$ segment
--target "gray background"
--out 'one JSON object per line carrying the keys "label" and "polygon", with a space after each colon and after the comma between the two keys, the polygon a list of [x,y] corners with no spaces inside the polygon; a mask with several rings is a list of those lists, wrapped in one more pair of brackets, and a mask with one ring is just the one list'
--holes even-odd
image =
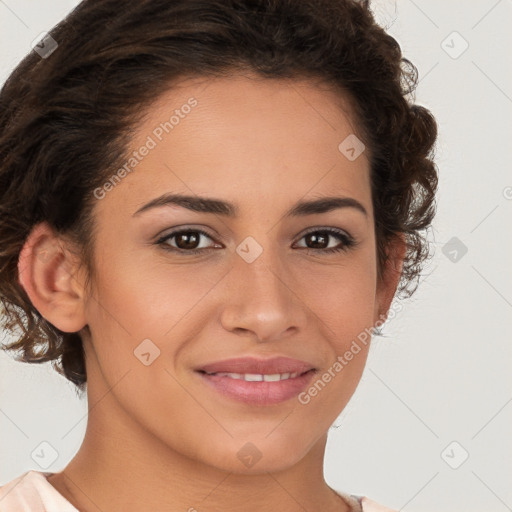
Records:
{"label": "gray background", "polygon": [[[378,18],[399,41],[405,55],[418,67],[421,80],[415,100],[433,110],[441,128],[436,158],[440,172],[438,214],[431,237],[437,253],[426,269],[418,292],[384,328],[386,336],[375,338],[359,389],[330,431],[325,468],[327,482],[336,489],[367,496],[390,507],[411,512],[475,511],[500,512],[512,509],[512,437],[509,432],[512,421],[512,346],[510,333],[512,306],[512,225],[511,125],[512,121],[512,70],[510,64],[512,5],[511,0],[449,1],[403,0],[396,2],[386,0],[373,2]],[[62,470],[80,447],[86,427],[86,401],[77,399],[72,385],[46,365],[37,366],[14,362],[0,351],[0,486],[29,469],[42,470],[30,454],[45,440],[57,449],[58,458],[46,471]],[[0,54],[2,83],[40,33],[50,28],[78,3],[71,0],[0,0]]]}

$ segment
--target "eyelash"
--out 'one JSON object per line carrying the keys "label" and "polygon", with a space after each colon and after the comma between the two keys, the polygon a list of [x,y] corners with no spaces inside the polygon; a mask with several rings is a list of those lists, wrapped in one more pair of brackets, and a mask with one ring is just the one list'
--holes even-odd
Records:
{"label": "eyelash", "polygon": [[[328,253],[336,253],[349,250],[351,248],[357,245],[357,243],[351,236],[344,232],[344,231],[332,228],[315,228],[302,235],[301,239],[313,233],[321,233],[336,237],[342,242],[342,246],[338,247],[322,249],[317,249],[305,247],[301,248],[310,251]],[[169,245],[167,241],[178,235],[188,233],[198,233],[207,237],[213,240],[212,236],[205,231],[197,228],[192,229],[188,228],[174,231],[162,237],[155,242],[158,245],[162,246],[163,249],[174,253],[185,254],[199,254],[216,248],[211,248],[192,249],[188,250],[176,248]]]}

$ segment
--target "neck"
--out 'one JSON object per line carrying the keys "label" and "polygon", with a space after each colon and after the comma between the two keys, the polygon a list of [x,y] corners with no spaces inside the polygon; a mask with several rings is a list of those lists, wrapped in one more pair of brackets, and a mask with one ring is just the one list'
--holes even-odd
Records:
{"label": "neck", "polygon": [[[100,441],[91,434],[96,428],[89,425],[82,447],[64,471],[49,478],[50,483],[81,512],[95,512],[99,509],[111,512],[138,512],[153,510],[185,511],[210,510],[260,512],[296,512],[300,510],[349,511],[349,507],[325,482],[323,475],[323,454],[326,442],[322,438],[299,464],[280,472],[265,472],[249,475],[226,472],[191,459],[161,446],[152,438],[137,446],[122,436],[113,435],[112,431]],[[139,450],[143,444],[148,450]]]}

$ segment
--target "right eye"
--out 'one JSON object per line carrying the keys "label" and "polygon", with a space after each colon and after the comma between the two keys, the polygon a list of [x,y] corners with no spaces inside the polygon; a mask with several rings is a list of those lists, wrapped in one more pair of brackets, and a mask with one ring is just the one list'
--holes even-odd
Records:
{"label": "right eye", "polygon": [[[201,238],[205,237],[212,240],[212,237],[206,232],[200,229],[180,229],[167,234],[155,242],[166,250],[183,254],[196,254],[204,252],[215,247],[201,247]],[[172,240],[175,243],[171,243]]]}

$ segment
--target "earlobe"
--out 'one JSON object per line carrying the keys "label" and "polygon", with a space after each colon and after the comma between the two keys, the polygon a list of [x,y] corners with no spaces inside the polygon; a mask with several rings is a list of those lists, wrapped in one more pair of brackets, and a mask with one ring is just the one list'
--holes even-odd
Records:
{"label": "earlobe", "polygon": [[381,326],[385,321],[387,317],[402,274],[404,259],[406,255],[407,246],[404,233],[396,234],[390,242],[388,248],[388,258],[384,268],[377,284],[376,305],[374,323],[379,322]]}
{"label": "earlobe", "polygon": [[77,261],[64,242],[47,223],[43,222],[34,227],[27,239],[20,253],[18,261],[18,277],[21,285],[29,297],[33,305],[46,320],[63,332],[76,332],[83,328],[86,324],[84,312],[84,294],[83,285],[77,276]]}

